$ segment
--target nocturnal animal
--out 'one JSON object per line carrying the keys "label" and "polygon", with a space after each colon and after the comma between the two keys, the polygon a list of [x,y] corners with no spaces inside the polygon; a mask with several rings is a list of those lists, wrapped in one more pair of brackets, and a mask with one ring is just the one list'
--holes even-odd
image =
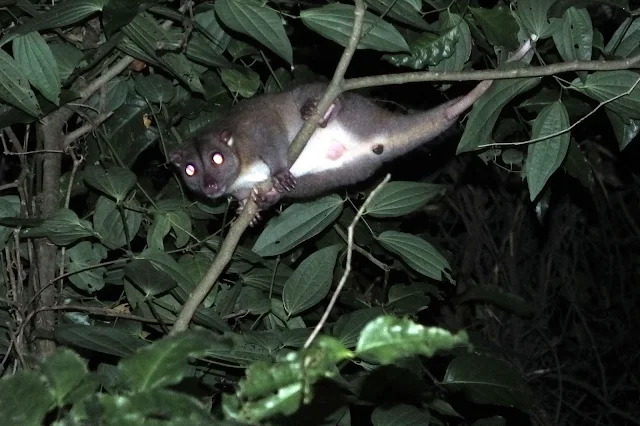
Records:
{"label": "nocturnal animal", "polygon": [[[392,113],[364,97],[353,93],[342,93],[332,104],[296,161],[289,168],[288,159],[289,145],[303,125],[316,111],[316,104],[327,88],[325,84],[316,83],[302,85],[284,93],[261,95],[241,102],[224,117],[194,136],[188,144],[171,152],[170,160],[178,168],[187,187],[211,199],[230,194],[243,203],[252,195],[262,210],[277,202],[284,195],[293,198],[311,198],[337,188],[360,182],[372,176],[381,165],[412,150],[442,133],[455,123],[460,113],[449,116],[448,112],[460,99],[453,100],[428,111],[407,115]],[[273,189],[265,193],[253,192],[254,185],[272,178]]]}
{"label": "nocturnal animal", "polygon": [[[350,92],[342,93],[333,102],[299,156],[293,164],[288,164],[288,150],[290,144],[305,122],[317,111],[315,107],[326,90],[327,85],[320,83],[304,84],[283,93],[261,95],[242,101],[225,116],[204,129],[185,145],[171,152],[170,161],[176,166],[188,188],[209,198],[231,195],[241,203],[240,211],[249,198],[253,198],[262,210],[276,203],[284,196],[292,198],[311,198],[367,179],[385,163],[409,152],[434,138],[455,124],[458,118],[488,89],[492,81],[481,82],[466,95],[444,103],[430,110],[412,114],[400,114],[389,111],[365,97]],[[273,188],[266,192],[254,191],[255,185],[268,179],[272,180]],[[519,60],[532,46],[527,42],[509,60]]]}

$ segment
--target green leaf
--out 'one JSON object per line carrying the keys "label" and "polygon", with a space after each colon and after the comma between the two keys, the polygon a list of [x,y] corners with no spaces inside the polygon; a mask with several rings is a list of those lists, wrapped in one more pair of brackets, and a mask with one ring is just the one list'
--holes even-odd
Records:
{"label": "green leaf", "polygon": [[124,103],[128,96],[129,88],[127,81],[121,77],[116,77],[108,82],[105,87],[105,93],[104,98],[101,91],[97,92],[88,99],[85,103],[89,106],[87,114],[91,116],[97,115],[99,111],[117,111]]}
{"label": "green leaf", "polygon": [[54,398],[57,405],[61,408],[67,400],[70,393],[79,386],[84,379],[88,372],[86,361],[81,358],[77,353],[65,348],[59,349],[45,360],[41,367],[42,371],[47,378],[48,388]]}
{"label": "green leaf", "polygon": [[238,94],[245,98],[249,98],[256,94],[261,84],[260,77],[257,73],[249,68],[246,68],[241,70],[233,69],[227,69],[221,70],[220,75],[222,80],[232,94]]}
{"label": "green leaf", "polygon": [[492,143],[492,132],[496,122],[504,106],[518,95],[532,89],[540,83],[540,78],[531,78],[529,79],[520,79],[502,80],[494,81],[490,88],[474,104],[469,116],[464,132],[457,149],[458,154],[475,150],[480,146],[485,144]]}
{"label": "green leaf", "polygon": [[48,389],[47,384],[42,375],[33,371],[24,371],[14,375],[6,375],[0,379],[0,417],[3,423],[9,425],[32,426],[38,426],[43,424],[44,418],[54,401],[54,396]]}
{"label": "green leaf", "polygon": [[384,248],[401,257],[408,265],[417,272],[431,278],[442,281],[444,275],[449,281],[454,282],[449,272],[450,266],[447,260],[429,243],[421,238],[411,234],[395,231],[386,231],[379,235],[377,239]]}
{"label": "green leaf", "polygon": [[181,301],[186,301],[191,291],[195,288],[196,284],[192,279],[183,266],[174,260],[170,255],[165,252],[150,249],[146,249],[136,257],[140,259],[145,259],[151,262],[156,268],[165,273],[178,283],[178,286],[172,290]]}
{"label": "green leaf", "polygon": [[253,38],[271,50],[290,64],[293,64],[293,56],[291,44],[287,36],[280,16],[271,8],[258,0],[217,0],[214,5],[216,13],[223,23],[232,29]]}
{"label": "green leaf", "polygon": [[74,211],[67,209],[60,209],[54,213],[51,217],[44,220],[41,225],[33,228],[22,230],[22,236],[30,238],[48,237],[54,244],[63,246],[68,245],[79,239],[95,235],[89,220],[80,220]]}
{"label": "green leaf", "polygon": [[562,26],[560,30],[553,33],[553,39],[560,55],[566,62],[577,60],[591,60],[593,41],[593,29],[590,15],[586,9],[579,9],[572,7],[565,11],[562,20]]}
{"label": "green leaf", "polygon": [[100,407],[102,411],[102,418],[108,419],[108,425],[138,425],[142,424],[169,425],[179,426],[184,425],[213,425],[222,423],[210,414],[210,404],[206,405],[197,398],[186,393],[179,393],[175,391],[166,389],[154,389],[149,391],[128,394],[104,395],[100,399]]}
{"label": "green leaf", "polygon": [[534,35],[539,39],[544,39],[550,37],[559,27],[559,21],[551,23],[547,17],[547,12],[555,0],[518,0],[517,5],[517,13],[523,26],[528,32],[527,36]]}
{"label": "green leaf", "polygon": [[443,194],[445,187],[444,185],[433,184],[418,182],[414,182],[394,181],[387,184],[372,198],[366,210],[366,214],[375,217],[393,217],[402,216],[413,212],[419,209],[425,204],[437,196]]}
{"label": "green leaf", "polygon": [[205,332],[189,332],[164,338],[140,349],[136,353],[118,364],[118,368],[130,387],[132,392],[144,392],[154,389],[174,385],[180,382],[186,375],[189,370],[189,357],[203,357],[211,346],[211,340],[216,336]]}
{"label": "green leaf", "polygon": [[0,48],[0,100],[17,107],[29,114],[35,117],[39,117],[42,113],[34,92],[31,89],[28,81],[23,74],[17,62],[3,50]]}
{"label": "green leaf", "polygon": [[452,360],[448,367],[441,385],[450,392],[462,393],[465,399],[477,404],[485,404],[515,407],[525,412],[531,412],[533,398],[529,388],[521,373],[510,364],[499,359],[488,356],[468,355],[463,355]]}
{"label": "green leaf", "polygon": [[343,200],[338,196],[334,194],[309,202],[292,204],[282,214],[271,219],[254,245],[252,250],[259,255],[264,257],[278,255],[286,252],[321,232],[339,216],[343,208]]}
{"label": "green leaf", "polygon": [[466,332],[463,330],[456,334],[452,334],[448,331],[438,327],[425,327],[408,319],[401,319],[390,316],[380,316],[366,325],[361,334],[356,347],[356,356],[376,359],[376,363],[391,364],[401,358],[417,355],[431,357],[439,351],[448,350],[460,345],[466,345],[468,340]]}
{"label": "green leaf", "polygon": [[151,300],[158,295],[166,292],[176,286],[176,282],[170,276],[153,266],[149,261],[145,260],[136,259],[125,266],[124,270],[125,274],[131,281],[143,294],[145,300]]}
{"label": "green leaf", "polygon": [[0,42],[0,46],[12,39],[19,34],[26,34],[35,31],[64,27],[81,21],[86,18],[103,9],[104,3],[108,0],[74,0],[72,1],[67,1],[57,4],[46,12],[38,14],[33,18],[28,20],[23,24],[18,26]]}
{"label": "green leaf", "polygon": [[410,54],[401,53],[384,55],[383,59],[396,66],[403,66],[418,70],[424,69],[428,66],[435,66],[445,59],[450,57],[454,54],[458,38],[461,34],[460,31],[448,31],[440,36],[425,32],[416,38],[409,41]]}
{"label": "green leaf", "polygon": [[204,93],[204,89],[196,71],[183,53],[164,52],[160,55],[156,53],[157,46],[172,46],[179,43],[179,40],[173,40],[169,37],[169,33],[146,11],[137,15],[129,24],[122,28],[125,35],[138,47],[164,68],[169,71],[188,86],[193,91],[199,93]]}
{"label": "green leaf", "polygon": [[425,22],[420,13],[421,11],[421,2],[413,2],[409,0],[365,0],[365,3],[381,15],[413,26],[425,30],[429,30],[430,26]]}
{"label": "green leaf", "polygon": [[373,410],[371,417],[371,422],[373,426],[430,426],[430,413],[425,409],[422,410],[412,405],[400,404],[396,404],[391,406],[380,406]]}
{"label": "green leaf", "polygon": [[196,33],[191,38],[188,43],[185,55],[190,59],[210,67],[214,67],[218,68],[221,67],[226,68],[230,66],[229,62],[222,54],[222,53],[215,49],[215,44],[212,44],[211,40],[200,34]]}
{"label": "green leaf", "polygon": [[347,348],[354,348],[356,345],[360,334],[365,325],[374,319],[384,314],[384,310],[380,307],[374,307],[358,310],[341,316],[334,324],[332,330],[332,335],[336,338]]}
{"label": "green leaf", "polygon": [[[606,102],[629,91],[637,82],[640,78],[640,74],[632,71],[620,70],[621,71],[599,72],[589,74],[583,84],[579,79],[574,80],[572,83],[577,90],[600,102]],[[606,104],[606,108],[611,110],[626,120],[630,118],[640,119],[640,84],[637,84],[630,94],[622,96]]]}
{"label": "green leaf", "polygon": [[391,287],[388,294],[388,300],[385,307],[396,315],[409,314],[415,314],[427,308],[431,299],[417,286],[397,284]]}
{"label": "green leaf", "polygon": [[621,151],[625,149],[628,145],[640,132],[640,120],[634,119],[629,119],[625,120],[617,114],[609,109],[607,107],[605,110],[613,129]]}
{"label": "green leaf", "polygon": [[286,282],[292,274],[292,270],[284,265],[279,265],[274,276],[273,270],[265,268],[255,268],[246,273],[241,275],[241,279],[244,284],[255,288],[267,291],[267,292],[271,291],[276,295],[281,295]]}
{"label": "green leaf", "polygon": [[31,84],[42,93],[43,96],[58,106],[61,89],[61,81],[56,62],[51,50],[42,36],[37,32],[32,32],[27,34],[16,37],[13,41],[13,54],[18,65]]}
{"label": "green leaf", "polygon": [[218,55],[222,55],[227,48],[231,40],[231,36],[226,33],[220,24],[216,16],[214,7],[201,13],[197,13],[194,17],[194,21],[197,23],[196,27],[209,42],[207,43]]}
{"label": "green leaf", "polygon": [[476,22],[482,30],[489,43],[494,46],[503,46],[515,50],[518,46],[517,34],[519,29],[518,23],[507,6],[501,5],[497,5],[493,9],[469,7],[469,9],[475,18]]}
{"label": "green leaf", "polygon": [[[334,3],[329,5],[305,10],[300,13],[300,17],[305,26],[312,30],[344,47],[347,43],[352,33],[355,7],[351,5]],[[371,49],[386,52],[410,51],[409,47],[402,36],[395,27],[369,12],[365,12],[363,24],[363,35],[358,44],[358,49]]]}
{"label": "green leaf", "polygon": [[237,306],[239,310],[252,315],[262,315],[268,313],[270,310],[271,306],[269,297],[267,293],[251,287],[243,287],[237,302]]}
{"label": "green leaf", "polygon": [[624,20],[615,32],[611,37],[604,50],[604,53],[621,57],[627,57],[637,55],[640,44],[640,19],[630,17]]}
{"label": "green leaf", "polygon": [[439,26],[440,24],[440,36],[456,40],[455,48],[452,54],[443,58],[439,63],[430,67],[430,71],[458,71],[462,70],[469,59],[470,59],[472,46],[473,43],[469,26],[460,15],[448,12],[440,13]]}
{"label": "green leaf", "polygon": [[123,330],[110,327],[76,325],[74,324],[64,324],[56,327],[54,332],[55,338],[64,344],[83,348],[98,352],[121,357],[129,356],[139,348],[147,344],[144,340],[135,337]]}
{"label": "green leaf", "polygon": [[113,198],[119,203],[124,200],[129,192],[136,185],[136,175],[128,169],[119,167],[112,167],[105,169],[99,166],[90,165],[84,170],[83,177],[86,183],[96,189]]}
{"label": "green leaf", "polygon": [[164,104],[169,102],[175,95],[175,89],[170,80],[158,74],[153,74],[146,76],[141,75],[135,79],[135,90],[143,97],[153,103]]}
{"label": "green leaf", "polygon": [[128,167],[132,166],[140,154],[158,139],[158,131],[153,127],[146,127],[141,117],[148,112],[149,106],[147,102],[143,98],[133,91],[128,92],[124,102],[104,124],[105,133],[105,137],[110,140],[118,156]]}
{"label": "green leaf", "polygon": [[54,42],[49,46],[54,59],[57,65],[57,69],[60,81],[65,81],[73,72],[84,56],[82,52],[74,46],[69,43],[58,42]]}
{"label": "green leaf", "polygon": [[333,272],[339,251],[342,249],[342,245],[335,245],[321,249],[307,257],[295,270],[284,286],[282,298],[285,310],[290,318],[314,306],[327,296],[333,280]]}
{"label": "green leaf", "polygon": [[107,257],[108,253],[105,247],[99,244],[93,244],[88,241],[82,241],[73,247],[69,248],[66,253],[70,260],[68,271],[70,281],[78,288],[91,294],[102,289],[105,284],[105,275],[107,271],[106,267],[92,267],[98,264]]}
{"label": "green leaf", "polygon": [[[570,133],[568,131],[557,136],[529,144],[526,165],[527,179],[531,202],[535,199],[546,184],[548,180],[564,161],[570,143]],[[567,111],[561,102],[555,102],[544,109],[535,120],[532,131],[532,138],[536,139],[568,129],[570,123]]]}
{"label": "green leaf", "polygon": [[[100,196],[97,202],[93,220],[95,232],[99,235],[101,243],[111,249],[116,249],[124,246],[136,236],[142,221],[142,216],[139,212],[125,208],[124,211],[124,216],[128,233],[125,230],[125,225],[123,222],[123,218],[116,204],[108,198]],[[140,209],[139,203],[134,199],[128,202],[132,208]]]}

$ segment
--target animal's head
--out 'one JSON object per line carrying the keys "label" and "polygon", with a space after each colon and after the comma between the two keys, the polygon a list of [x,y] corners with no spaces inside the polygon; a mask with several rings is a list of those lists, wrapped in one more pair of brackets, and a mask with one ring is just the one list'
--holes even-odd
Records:
{"label": "animal's head", "polygon": [[210,198],[216,198],[226,194],[230,186],[236,179],[240,170],[240,162],[234,144],[234,138],[232,132],[227,128],[216,126],[196,136],[188,146],[180,147],[170,153],[170,161],[179,171],[183,180],[192,191],[201,193]]}

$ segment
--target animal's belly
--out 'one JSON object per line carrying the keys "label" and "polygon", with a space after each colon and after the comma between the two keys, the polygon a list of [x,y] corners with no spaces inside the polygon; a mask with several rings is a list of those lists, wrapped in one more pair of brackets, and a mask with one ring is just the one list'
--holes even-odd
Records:
{"label": "animal's belly", "polygon": [[318,129],[313,135],[296,161],[290,169],[292,174],[297,177],[311,174],[357,166],[359,160],[364,157],[373,155],[370,147],[377,141],[361,140],[346,130],[339,123],[335,122],[324,128]]}

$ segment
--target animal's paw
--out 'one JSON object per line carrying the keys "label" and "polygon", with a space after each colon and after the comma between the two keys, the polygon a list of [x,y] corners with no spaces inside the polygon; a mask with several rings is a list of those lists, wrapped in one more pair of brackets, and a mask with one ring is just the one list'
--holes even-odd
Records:
{"label": "animal's paw", "polygon": [[275,174],[272,178],[273,188],[279,193],[283,193],[288,192],[294,189],[296,185],[296,180],[289,170],[285,170]]}
{"label": "animal's paw", "polygon": [[[249,224],[250,227],[255,227],[262,219],[259,212],[254,216]],[[246,200],[242,200],[236,210],[236,215],[240,215],[244,209],[246,205],[247,200],[245,199]]]}
{"label": "animal's paw", "polygon": [[[318,112],[317,107],[318,98],[314,98],[312,99],[308,99],[304,104],[300,110],[301,115],[303,120],[307,120],[311,117]],[[321,118],[318,124],[320,127],[325,128],[331,115],[332,110],[334,107],[333,103],[329,109],[325,116]]]}
{"label": "animal's paw", "polygon": [[266,210],[277,202],[278,202],[282,195],[277,191],[273,189],[265,192],[256,188],[254,188],[251,194],[252,200],[256,203],[260,210]]}

